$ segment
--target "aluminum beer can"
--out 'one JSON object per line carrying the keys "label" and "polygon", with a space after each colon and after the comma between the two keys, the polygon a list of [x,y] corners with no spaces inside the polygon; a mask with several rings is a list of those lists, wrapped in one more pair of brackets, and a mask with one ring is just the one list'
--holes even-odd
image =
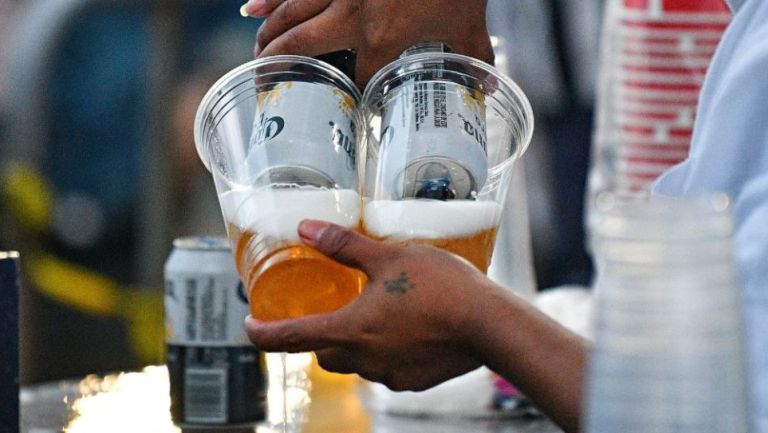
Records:
{"label": "aluminum beer can", "polygon": [[276,84],[267,90],[260,90],[257,96],[255,117],[246,162],[249,170],[254,176],[254,183],[262,185],[271,184],[295,184],[328,188],[357,186],[356,159],[357,155],[356,122],[358,101],[355,96],[327,84],[302,81],[289,81]]}
{"label": "aluminum beer can", "polygon": [[244,289],[236,270],[228,242],[225,238],[189,237],[175,240],[172,251],[165,265],[165,312],[167,361],[171,388],[171,410],[174,421],[181,425],[229,425],[251,423],[265,419],[266,377],[264,371],[263,353],[251,345],[244,331],[243,322],[249,311]]}
{"label": "aluminum beer can", "polygon": [[392,90],[391,103],[383,108],[380,142],[380,170],[384,177],[384,187],[392,199],[410,198],[457,199],[473,199],[485,183],[487,176],[487,141],[484,96],[462,84],[441,78],[440,69],[444,66],[437,64],[433,74],[415,74],[398,87]]}

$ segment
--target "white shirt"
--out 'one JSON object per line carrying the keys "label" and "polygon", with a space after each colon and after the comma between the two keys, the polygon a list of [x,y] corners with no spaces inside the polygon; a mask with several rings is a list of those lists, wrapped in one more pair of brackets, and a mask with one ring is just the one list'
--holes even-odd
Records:
{"label": "white shirt", "polygon": [[734,207],[736,255],[744,285],[744,301],[751,362],[754,419],[757,432],[768,433],[768,0],[729,0],[735,14],[734,19],[723,36],[710,68],[702,90],[689,158],[668,172],[656,183],[654,192],[661,195],[686,196],[715,192],[726,192],[732,197]]}

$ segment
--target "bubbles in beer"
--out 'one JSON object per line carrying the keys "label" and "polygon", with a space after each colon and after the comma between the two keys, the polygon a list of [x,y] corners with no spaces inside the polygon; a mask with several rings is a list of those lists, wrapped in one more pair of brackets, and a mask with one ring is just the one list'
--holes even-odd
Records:
{"label": "bubbles in beer", "polygon": [[379,200],[366,204],[364,216],[366,231],[376,237],[382,237],[400,239],[420,238],[425,239],[447,238],[471,235],[481,231],[495,228],[499,224],[502,207],[497,202],[485,201],[454,200],[450,201],[424,200],[401,200],[397,201]]}
{"label": "bubbles in beer", "polygon": [[502,206],[496,202],[460,200],[445,201],[431,200],[411,200],[391,201],[383,200],[370,202],[365,206],[364,215],[365,233],[374,238],[408,244],[413,243],[427,244],[446,250],[466,259],[484,273],[489,265],[501,214]]}
{"label": "bubbles in beer", "polygon": [[346,227],[357,227],[360,219],[360,196],[355,190],[331,190],[308,187],[279,189],[246,187],[232,190],[223,194],[220,200],[225,219],[242,231],[258,233],[263,236],[289,241],[299,241],[297,226],[304,219],[317,219],[331,222]]}

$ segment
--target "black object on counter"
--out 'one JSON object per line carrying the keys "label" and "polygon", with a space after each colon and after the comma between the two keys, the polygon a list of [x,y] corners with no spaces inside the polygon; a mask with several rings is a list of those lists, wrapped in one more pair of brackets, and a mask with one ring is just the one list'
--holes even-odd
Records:
{"label": "black object on counter", "polygon": [[18,304],[19,286],[18,263],[18,252],[0,252],[0,433],[19,433],[19,379]]}
{"label": "black object on counter", "polygon": [[[167,345],[167,365],[169,369],[172,401],[171,408],[173,419],[183,425],[191,412],[198,416],[212,415],[212,417],[223,416],[227,424],[247,423],[265,419],[265,402],[263,394],[266,384],[260,360],[263,355],[259,350],[253,347],[190,347],[174,345]],[[254,398],[254,394],[262,394],[262,398]]]}
{"label": "black object on counter", "polygon": [[335,67],[347,76],[354,81],[355,74],[356,52],[352,50],[344,50],[325,54],[315,57],[316,59],[327,63]]}

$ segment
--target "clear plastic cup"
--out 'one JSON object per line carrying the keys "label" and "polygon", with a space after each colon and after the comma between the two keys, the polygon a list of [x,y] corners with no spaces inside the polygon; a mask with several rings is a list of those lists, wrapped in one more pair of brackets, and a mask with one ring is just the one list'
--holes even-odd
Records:
{"label": "clear plastic cup", "polygon": [[385,67],[372,78],[364,94],[362,106],[368,127],[365,137],[365,183],[364,230],[369,236],[381,240],[404,243],[415,242],[430,244],[462,256],[484,272],[488,268],[507,190],[515,164],[529,144],[533,129],[533,117],[530,105],[522,90],[510,79],[489,65],[462,55],[436,52],[405,56]]}
{"label": "clear plastic cup", "polygon": [[300,221],[307,218],[327,220],[352,229],[360,228],[360,201],[357,162],[357,132],[360,128],[359,102],[360,95],[354,84],[342,73],[328,64],[309,58],[293,56],[276,56],[250,62],[235,69],[220,79],[205,96],[198,110],[195,125],[195,138],[199,156],[213,176],[227,230],[241,277],[247,288],[252,315],[263,320],[280,319],[330,311],[341,307],[358,295],[365,281],[364,274],[335,262],[300,241],[296,230]]}
{"label": "clear plastic cup", "polygon": [[732,258],[732,225],[728,200],[722,195],[693,200],[624,201],[608,194],[600,194],[596,211],[597,217],[593,239],[597,268],[596,288],[598,308],[594,345],[590,356],[585,398],[586,432],[676,432],[683,433],[748,432],[749,423],[746,360],[738,277]]}

